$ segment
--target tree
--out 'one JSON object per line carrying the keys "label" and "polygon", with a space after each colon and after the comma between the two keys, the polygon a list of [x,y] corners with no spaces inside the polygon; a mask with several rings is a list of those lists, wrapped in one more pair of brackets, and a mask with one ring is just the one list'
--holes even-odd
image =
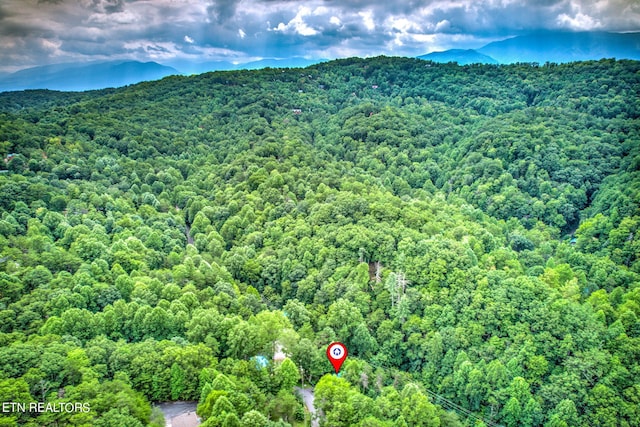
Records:
{"label": "tree", "polygon": [[312,382],[314,378],[318,378],[325,372],[326,366],[326,355],[322,355],[322,350],[315,345],[312,341],[306,338],[302,338],[291,350],[291,356],[292,360],[296,366],[300,367],[301,371],[301,378],[304,385],[304,381]]}
{"label": "tree", "polygon": [[175,362],[171,366],[171,400],[179,400],[183,395],[184,390],[185,386],[185,377],[183,369]]}
{"label": "tree", "polygon": [[286,422],[293,423],[295,418],[296,413],[299,407],[300,406],[295,397],[290,391],[284,389],[279,391],[275,398],[271,402],[268,406],[269,415],[271,420],[276,421],[281,419]]}
{"label": "tree", "polygon": [[517,426],[522,416],[521,404],[516,397],[511,397],[507,402],[504,407],[502,411],[503,420],[507,426]]}
{"label": "tree", "polygon": [[9,275],[4,272],[0,272],[0,301],[4,301],[6,305],[6,303],[12,302],[18,298],[21,294],[23,289],[23,285],[19,279],[13,275]]}
{"label": "tree", "polygon": [[437,415],[436,408],[415,384],[407,384],[402,392],[402,407],[401,412],[403,418],[408,425],[436,427],[440,427],[440,421]]}
{"label": "tree", "polygon": [[357,307],[352,303],[343,299],[339,299],[330,305],[327,312],[325,325],[336,331],[336,339],[349,347],[351,346],[353,333],[359,325],[363,323],[363,318],[361,313]]}
{"label": "tree", "polygon": [[620,410],[623,406],[620,397],[616,395],[616,393],[604,384],[598,384],[592,390],[588,399],[589,417],[602,426],[610,426],[619,425],[621,420],[626,418],[621,412]]}
{"label": "tree", "polygon": [[543,414],[542,409],[539,403],[532,397],[525,404],[522,411],[522,421],[521,421],[523,425],[533,426],[540,425],[543,419]]}
{"label": "tree", "polygon": [[139,420],[132,416],[127,413],[123,413],[116,409],[112,409],[93,421],[94,425],[98,427],[142,427],[143,425]]}
{"label": "tree", "polygon": [[253,344],[258,351],[262,352],[272,359],[277,344],[277,340],[284,330],[291,327],[290,323],[280,310],[276,312],[267,311],[263,311],[250,318],[249,322],[252,326],[255,333],[254,342]]}
{"label": "tree", "polygon": [[280,385],[281,390],[290,392],[293,388],[300,380],[300,374],[296,365],[288,358],[286,358],[276,367],[275,372],[276,380]]}
{"label": "tree", "polygon": [[220,396],[216,401],[212,409],[210,416],[211,418],[222,419],[226,418],[227,414],[231,413],[235,413],[235,409],[231,402],[227,398],[226,396]]}
{"label": "tree", "polygon": [[579,424],[579,419],[576,407],[572,401],[568,399],[564,399],[556,405],[549,418],[549,421],[544,425],[550,427],[559,427],[575,425]]}
{"label": "tree", "polygon": [[354,411],[353,407],[349,404],[350,399],[353,392],[350,387],[349,383],[344,380],[331,375],[325,375],[320,379],[315,388],[315,403],[316,409],[324,413],[328,424],[345,425],[350,425],[353,421]]}
{"label": "tree", "polygon": [[200,403],[197,408],[197,413],[205,420],[211,417],[213,412],[213,408],[218,399],[225,397],[230,393],[224,390],[213,389],[211,385],[207,387],[203,387],[203,390],[207,389],[210,390],[206,395],[203,402]]}
{"label": "tree", "polygon": [[261,413],[255,410],[251,410],[244,414],[241,420],[242,427],[265,427],[269,425],[268,419]]}
{"label": "tree", "polygon": [[[29,402],[33,400],[29,392],[29,385],[22,379],[14,379],[10,378],[0,380],[0,398],[2,402],[14,402],[18,403]],[[16,411],[9,414],[0,416],[0,425],[17,425],[17,421],[26,422],[28,419],[28,413]]]}
{"label": "tree", "polygon": [[227,349],[226,354],[230,357],[247,360],[251,357],[256,355],[260,349],[259,344],[264,343],[258,341],[256,328],[248,322],[242,321],[235,325],[231,330],[227,339]]}
{"label": "tree", "polygon": [[224,419],[222,423],[222,427],[242,427],[241,421],[235,413],[228,413]]}

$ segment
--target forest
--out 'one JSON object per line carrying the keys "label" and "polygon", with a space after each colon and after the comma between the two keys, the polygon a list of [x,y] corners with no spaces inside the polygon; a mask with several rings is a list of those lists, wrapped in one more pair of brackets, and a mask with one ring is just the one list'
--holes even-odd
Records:
{"label": "forest", "polygon": [[[293,387],[314,387],[321,427],[498,426],[640,426],[640,62],[611,59],[567,64],[459,65],[404,58],[339,59],[305,68],[215,72],[192,76],[174,76],[122,88],[78,93],[32,91],[0,93],[0,402],[87,403],[89,411],[0,411],[0,426],[163,427],[164,421],[153,402],[196,400],[203,427],[309,426],[310,416]],[[346,344],[350,354],[338,376],[325,356],[326,346],[335,340]],[[282,362],[272,360],[279,349],[287,356]]]}

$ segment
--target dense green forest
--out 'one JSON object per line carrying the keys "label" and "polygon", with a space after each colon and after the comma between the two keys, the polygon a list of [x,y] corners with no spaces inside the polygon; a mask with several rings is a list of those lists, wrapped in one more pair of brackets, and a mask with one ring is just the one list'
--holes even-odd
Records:
{"label": "dense green forest", "polygon": [[[176,76],[123,88],[81,93],[33,91],[0,94],[0,265],[0,402],[89,403],[90,412],[0,412],[0,426],[125,426],[164,425],[151,401],[196,400],[204,426],[304,426],[310,421],[293,386],[314,386],[322,426],[640,426],[640,62],[611,60],[566,64],[469,65],[437,64],[415,59],[382,57],[333,61],[302,69],[217,72],[188,77]],[[349,357],[337,377],[323,352],[334,339],[348,345]],[[271,362],[280,345],[288,357],[282,362]]]}

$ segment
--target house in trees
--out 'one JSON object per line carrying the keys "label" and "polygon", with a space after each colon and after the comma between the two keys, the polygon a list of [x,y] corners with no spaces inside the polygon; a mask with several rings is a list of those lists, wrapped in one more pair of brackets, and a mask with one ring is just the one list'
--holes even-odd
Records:
{"label": "house in trees", "polygon": [[283,350],[284,350],[283,346],[280,343],[276,342],[275,345],[275,351],[273,357],[273,362],[276,363],[280,363],[284,361],[288,356]]}
{"label": "house in trees", "polygon": [[268,366],[268,360],[265,356],[261,355],[258,355],[251,358],[255,363],[258,369],[265,368]]}

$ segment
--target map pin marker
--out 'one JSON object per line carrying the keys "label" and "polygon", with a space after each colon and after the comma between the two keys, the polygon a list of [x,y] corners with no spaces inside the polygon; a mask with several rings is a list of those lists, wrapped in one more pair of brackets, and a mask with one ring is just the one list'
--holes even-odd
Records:
{"label": "map pin marker", "polygon": [[330,344],[327,348],[327,356],[330,362],[333,366],[337,375],[340,369],[348,354],[347,349],[345,345],[339,342],[335,342]]}

